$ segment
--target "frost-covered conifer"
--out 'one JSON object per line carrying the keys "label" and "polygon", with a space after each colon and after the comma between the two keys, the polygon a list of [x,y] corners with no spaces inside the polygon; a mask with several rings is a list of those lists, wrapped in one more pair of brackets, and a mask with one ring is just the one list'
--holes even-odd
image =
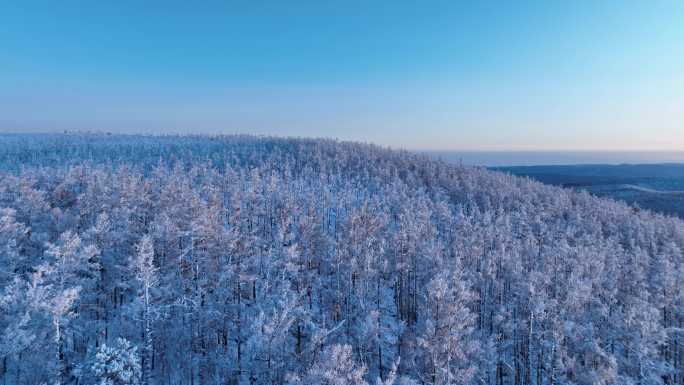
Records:
{"label": "frost-covered conifer", "polygon": [[122,338],[118,338],[114,346],[103,345],[98,348],[93,359],[90,369],[98,382],[97,385],[136,385],[140,384],[141,372],[141,367],[140,358],[136,346],[132,345],[128,340]]}

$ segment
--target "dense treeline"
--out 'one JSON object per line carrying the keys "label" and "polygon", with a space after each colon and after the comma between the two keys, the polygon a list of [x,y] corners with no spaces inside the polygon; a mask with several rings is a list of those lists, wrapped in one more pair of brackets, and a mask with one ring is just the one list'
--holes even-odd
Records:
{"label": "dense treeline", "polygon": [[241,137],[163,137],[76,135],[0,136],[0,255],[0,383],[7,384],[455,384],[517,385],[606,384],[684,384],[684,222],[614,202],[482,169],[460,167],[412,154],[368,145],[322,140]]}

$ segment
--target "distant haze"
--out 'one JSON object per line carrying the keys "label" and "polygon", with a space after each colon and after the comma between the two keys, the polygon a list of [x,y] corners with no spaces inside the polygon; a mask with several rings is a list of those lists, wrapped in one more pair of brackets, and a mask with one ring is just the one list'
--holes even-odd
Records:
{"label": "distant haze", "polygon": [[550,165],[604,164],[646,164],[669,163],[684,163],[684,151],[659,152],[655,151],[432,151],[426,153],[442,160],[454,163],[461,163],[468,165],[492,167],[509,166]]}

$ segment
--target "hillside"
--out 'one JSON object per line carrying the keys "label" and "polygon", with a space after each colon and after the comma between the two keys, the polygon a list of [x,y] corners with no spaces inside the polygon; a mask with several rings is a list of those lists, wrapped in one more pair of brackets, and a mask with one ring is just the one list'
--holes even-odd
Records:
{"label": "hillside", "polygon": [[534,385],[551,384],[684,384],[684,222],[610,200],[490,170],[453,165],[424,156],[370,145],[329,140],[266,138],[246,136],[204,137],[88,135],[0,135],[0,383],[7,384],[440,384]]}
{"label": "hillside", "polygon": [[631,164],[609,165],[604,164],[588,165],[499,167],[495,169],[516,175],[527,176],[542,182],[587,191],[598,196],[624,201],[637,207],[684,218],[684,164],[678,163],[664,163],[662,164]]}

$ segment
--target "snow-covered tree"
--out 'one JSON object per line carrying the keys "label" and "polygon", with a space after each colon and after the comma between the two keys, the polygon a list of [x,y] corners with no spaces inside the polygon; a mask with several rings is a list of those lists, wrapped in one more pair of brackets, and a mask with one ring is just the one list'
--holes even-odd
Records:
{"label": "snow-covered tree", "polygon": [[424,351],[424,358],[426,369],[424,381],[431,384],[440,385],[468,385],[478,369],[473,366],[472,354],[476,353],[477,343],[472,337],[473,327],[475,318],[468,307],[473,297],[460,271],[460,266],[450,273],[442,273],[433,278],[426,288],[427,304],[424,330],[417,342]]}
{"label": "snow-covered tree", "polygon": [[139,283],[139,297],[142,304],[142,325],[144,344],[142,359],[143,373],[142,380],[144,385],[150,384],[150,378],[151,374],[154,349],[153,340],[153,307],[151,293],[151,289],[158,283],[157,268],[154,263],[154,247],[152,238],[148,235],[144,235],[137,246],[137,252],[131,260],[131,265],[135,273],[135,277]]}
{"label": "snow-covered tree", "polygon": [[339,345],[335,344],[328,347],[323,351],[318,361],[302,375],[292,374],[288,380],[288,384],[295,385],[367,385],[364,376],[366,372],[366,368],[357,364],[354,360],[352,354],[352,347],[349,345]]}
{"label": "snow-covered tree", "polygon": [[136,346],[132,345],[128,340],[122,338],[118,338],[115,346],[109,346],[105,344],[99,347],[92,360],[90,369],[93,373],[98,385],[137,385],[141,383],[141,369],[140,358]]}

